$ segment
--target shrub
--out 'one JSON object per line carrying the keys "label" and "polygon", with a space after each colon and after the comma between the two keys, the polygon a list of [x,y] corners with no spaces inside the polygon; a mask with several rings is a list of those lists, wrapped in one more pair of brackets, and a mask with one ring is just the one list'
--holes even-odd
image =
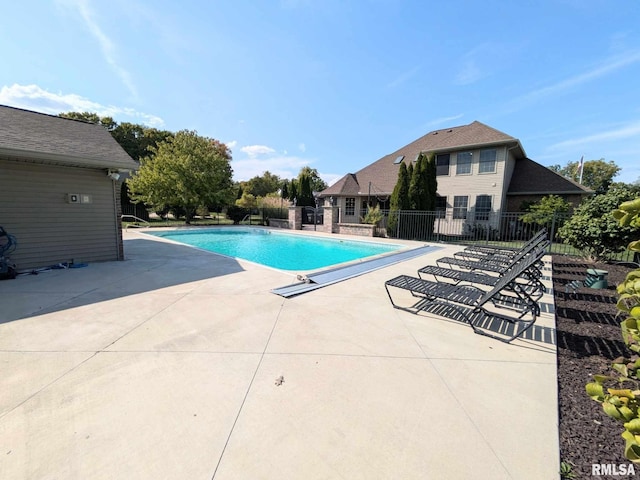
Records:
{"label": "shrub", "polygon": [[229,219],[233,221],[234,224],[238,224],[242,221],[244,217],[250,213],[250,209],[241,207],[239,206],[233,205],[227,207],[226,215]]}
{"label": "shrub", "polygon": [[367,206],[367,211],[365,215],[362,219],[362,223],[378,226],[384,217],[384,215],[381,211],[378,204],[376,207]]}
{"label": "shrub", "polygon": [[570,211],[571,204],[558,195],[549,195],[540,199],[540,201],[529,204],[524,215],[519,218],[524,223],[532,223],[541,226],[545,226],[551,223],[554,217],[557,213],[566,213]]}
{"label": "shrub", "polygon": [[623,225],[616,220],[611,213],[621,203],[632,200],[635,196],[632,190],[622,185],[616,185],[604,194],[591,197],[583,201],[576,209],[572,216],[558,231],[559,236],[570,245],[582,251],[589,257],[596,260],[605,260],[611,258],[615,253],[623,251],[626,246],[633,238],[635,228],[628,225]]}

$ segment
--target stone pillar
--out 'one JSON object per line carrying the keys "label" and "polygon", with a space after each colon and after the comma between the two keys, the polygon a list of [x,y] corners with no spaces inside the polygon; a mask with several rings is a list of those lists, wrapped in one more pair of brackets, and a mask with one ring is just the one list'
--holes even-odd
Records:
{"label": "stone pillar", "polygon": [[322,231],[329,233],[336,233],[338,229],[337,226],[339,218],[339,207],[331,206],[326,206],[322,208],[324,209],[323,227]]}
{"label": "stone pillar", "polygon": [[289,207],[288,216],[289,229],[299,230],[303,229],[302,228],[302,207],[294,206]]}

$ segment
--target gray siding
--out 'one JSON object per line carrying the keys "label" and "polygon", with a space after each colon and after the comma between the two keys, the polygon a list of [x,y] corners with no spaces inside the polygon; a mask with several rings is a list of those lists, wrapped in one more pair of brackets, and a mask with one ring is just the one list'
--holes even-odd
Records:
{"label": "gray siding", "polygon": [[[17,238],[18,248],[11,255],[19,270],[47,266],[72,260],[77,263],[116,260],[121,259],[121,237],[119,231],[113,181],[108,178],[103,170],[44,165],[0,159],[0,225]],[[91,196],[92,203],[67,203],[67,193],[86,194]]]}

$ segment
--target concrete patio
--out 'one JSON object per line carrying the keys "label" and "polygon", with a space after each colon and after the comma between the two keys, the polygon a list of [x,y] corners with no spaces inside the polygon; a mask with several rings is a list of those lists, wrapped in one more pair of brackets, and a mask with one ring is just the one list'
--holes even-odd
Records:
{"label": "concrete patio", "polygon": [[[441,250],[286,300],[269,291],[295,281],[295,275],[177,245],[134,232],[124,232],[126,261],[91,264],[85,268],[49,271],[0,282],[0,479],[192,479],[352,479],[558,479],[559,468],[555,345],[520,339],[508,344],[474,334],[470,327],[437,317],[419,316],[392,308],[384,289],[384,281],[402,273],[414,274],[418,268],[459,248],[443,245]],[[537,324],[554,327],[553,309],[547,309]],[[541,302],[553,304],[553,296],[547,292]]]}

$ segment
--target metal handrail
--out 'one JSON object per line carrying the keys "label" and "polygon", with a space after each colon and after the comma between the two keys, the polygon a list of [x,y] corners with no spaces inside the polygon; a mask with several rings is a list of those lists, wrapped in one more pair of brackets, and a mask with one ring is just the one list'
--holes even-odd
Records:
{"label": "metal handrail", "polygon": [[[125,219],[126,218],[130,218],[134,219],[134,221],[145,223],[147,225],[144,225],[145,228],[149,228],[150,224],[151,223],[134,215],[124,214],[122,215],[121,216],[121,221]],[[128,225],[124,228],[128,229],[130,225]],[[135,225],[138,227],[140,226]]]}

